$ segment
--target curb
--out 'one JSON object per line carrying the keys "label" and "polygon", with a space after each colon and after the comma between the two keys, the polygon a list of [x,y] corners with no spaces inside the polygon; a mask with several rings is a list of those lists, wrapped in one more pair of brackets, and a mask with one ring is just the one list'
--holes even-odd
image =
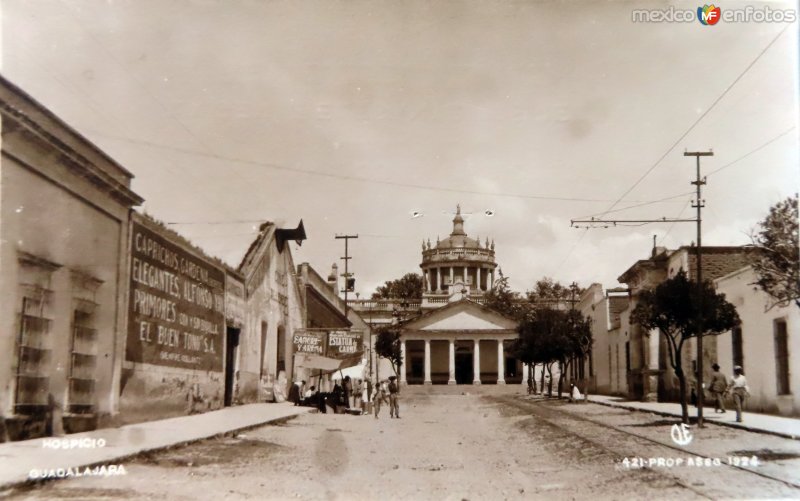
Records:
{"label": "curb", "polygon": [[[800,440],[798,436],[788,433],[749,427],[748,426],[736,423],[705,420],[703,424],[710,424],[738,429],[756,433],[771,435],[794,440]],[[669,412],[656,410],[644,409],[632,406],[617,403],[613,403],[593,400],[588,400],[588,402],[615,408],[619,408],[631,411],[644,412],[667,417],[681,419],[681,416]]]}
{"label": "curb", "polygon": [[[122,455],[99,462],[72,465],[68,468],[82,469],[105,465],[114,462],[128,461],[150,453],[156,453],[182,447],[209,439],[223,438],[260,427],[269,424],[282,424],[297,418],[300,414],[282,416],[257,423],[234,428],[209,435],[162,446],[150,447],[146,446],[136,452]],[[47,483],[63,480],[58,478],[36,479],[27,478],[24,480],[8,482],[0,485],[0,498],[10,495],[17,489],[25,489],[43,485]],[[316,408],[305,412],[309,414],[317,413]]]}

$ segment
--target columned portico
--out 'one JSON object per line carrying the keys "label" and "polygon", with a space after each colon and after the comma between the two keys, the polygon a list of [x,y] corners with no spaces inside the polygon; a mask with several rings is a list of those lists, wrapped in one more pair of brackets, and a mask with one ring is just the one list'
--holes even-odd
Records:
{"label": "columned portico", "polygon": [[480,357],[480,340],[475,338],[474,343],[474,352],[473,375],[473,384],[477,385],[481,385],[480,374],[481,370]]}
{"label": "columned portico", "polygon": [[505,367],[504,348],[503,339],[498,339],[497,344],[497,368],[498,366],[497,374],[498,378],[497,380],[497,384],[505,384]]}
{"label": "columned portico", "polygon": [[424,339],[424,384],[428,385],[432,384],[431,375],[431,354],[430,339]]}
{"label": "columned portico", "polygon": [[456,384],[455,373],[455,339],[450,339],[448,343],[449,345],[449,363],[448,384]]}

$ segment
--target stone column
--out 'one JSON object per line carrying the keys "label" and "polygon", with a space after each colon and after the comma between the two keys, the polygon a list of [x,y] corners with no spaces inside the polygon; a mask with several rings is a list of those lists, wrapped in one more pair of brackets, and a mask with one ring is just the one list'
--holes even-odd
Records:
{"label": "stone column", "polygon": [[466,266],[464,266],[463,273],[463,280],[465,285],[467,285],[468,273],[468,267]]}
{"label": "stone column", "polygon": [[527,385],[527,383],[529,375],[529,368],[528,364],[523,363],[522,366],[522,385]]}
{"label": "stone column", "polygon": [[476,283],[477,281],[476,287],[477,285],[476,290],[481,291],[483,290],[481,286],[481,268],[479,265],[476,269]]}
{"label": "stone column", "polygon": [[504,373],[505,373],[504,347],[502,339],[498,339],[497,357],[498,375],[497,384],[505,384]]}
{"label": "stone column", "polygon": [[441,269],[440,267],[436,267],[437,281],[437,292],[441,292]]}
{"label": "stone column", "polygon": [[430,348],[430,340],[425,338],[424,353],[424,384],[428,385],[432,384],[431,377],[431,371]]}
{"label": "stone column", "polygon": [[456,384],[455,375],[455,340],[450,338],[449,343],[449,373],[448,384]]}
{"label": "stone column", "polygon": [[450,285],[452,285],[454,281],[454,267],[452,266],[450,266]]}
{"label": "stone column", "polygon": [[488,281],[487,286],[487,290],[492,290],[493,286],[493,284],[494,270],[487,270],[487,279]]}
{"label": "stone column", "polygon": [[401,339],[401,350],[402,360],[400,366],[400,383],[404,385],[407,384],[406,373],[406,343],[405,339]]}
{"label": "stone column", "polygon": [[473,363],[474,367],[473,372],[474,372],[473,383],[475,385],[481,385],[480,376],[480,340],[476,339],[474,341],[474,358]]}

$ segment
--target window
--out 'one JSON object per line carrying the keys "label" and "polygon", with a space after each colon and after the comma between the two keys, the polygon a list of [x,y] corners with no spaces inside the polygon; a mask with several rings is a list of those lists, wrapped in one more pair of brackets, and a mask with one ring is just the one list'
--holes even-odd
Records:
{"label": "window", "polygon": [[94,411],[95,393],[95,371],[97,364],[97,332],[94,326],[94,313],[85,310],[75,309],[73,317],[72,342],[70,357],[69,390],[69,412],[79,414],[89,414]]}
{"label": "window", "polygon": [[31,289],[23,298],[20,319],[20,326],[18,342],[18,364],[16,377],[15,412],[22,414],[43,410],[48,403],[47,399],[49,387],[49,366],[51,357],[50,340],[49,334],[52,321],[47,317],[50,300],[50,292],[43,289],[35,290]]}
{"label": "window", "polygon": [[777,395],[783,395],[790,394],[789,374],[789,359],[787,333],[787,325],[785,319],[774,320],[774,333],[775,351],[776,365],[777,387]]}
{"label": "window", "polygon": [[742,332],[741,327],[735,327],[732,331],[732,357],[733,365],[744,367],[743,345]]}

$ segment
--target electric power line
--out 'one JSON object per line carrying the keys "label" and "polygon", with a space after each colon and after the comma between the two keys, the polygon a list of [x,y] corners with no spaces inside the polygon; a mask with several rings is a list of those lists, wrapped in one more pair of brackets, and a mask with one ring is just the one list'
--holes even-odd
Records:
{"label": "electric power line", "polygon": [[647,171],[639,177],[633,185],[629,188],[609,207],[608,211],[611,211],[619,202],[639,185],[663,160],[679,143],[691,133],[694,129],[715,107],[727,94],[756,63],[792,24],[790,23],[783,28],[733,81],[691,125],[658,159],[654,164],[649,167]]}

